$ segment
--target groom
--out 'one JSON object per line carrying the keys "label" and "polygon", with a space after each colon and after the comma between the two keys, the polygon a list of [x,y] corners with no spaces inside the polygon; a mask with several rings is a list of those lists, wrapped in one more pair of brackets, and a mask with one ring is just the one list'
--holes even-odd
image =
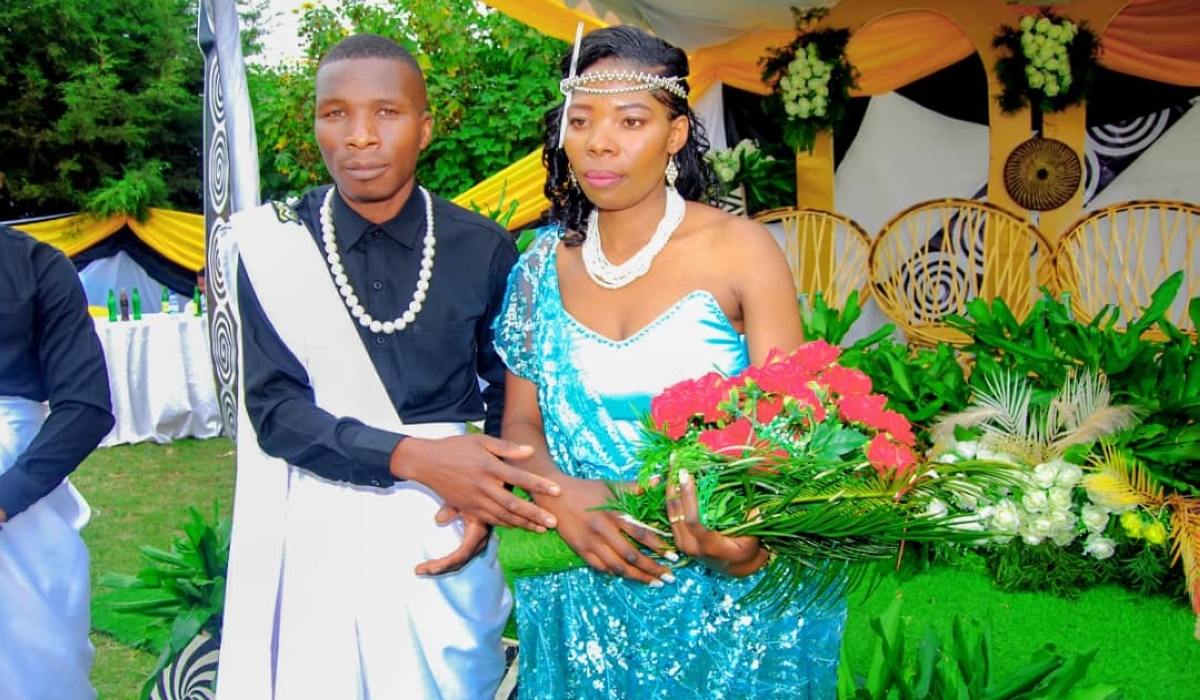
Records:
{"label": "groom", "polygon": [[[503,403],[504,368],[493,349],[491,329],[517,252],[509,234],[493,222],[428,193],[414,181],[415,161],[432,136],[424,78],[414,58],[395,42],[372,34],[345,38],[322,58],[316,74],[315,137],[335,185],[309,191],[294,206],[272,203],[234,217],[232,224],[239,260],[235,290],[242,323],[244,407],[238,447],[238,483],[218,691],[220,700],[330,698],[473,700],[492,697],[504,668],[499,638],[511,606],[488,526],[501,523],[539,530],[555,526],[551,515],[509,493],[508,484],[546,495],[558,492],[554,483],[503,463],[531,453],[531,448],[496,439]],[[463,424],[482,418],[488,435],[467,435]]]}

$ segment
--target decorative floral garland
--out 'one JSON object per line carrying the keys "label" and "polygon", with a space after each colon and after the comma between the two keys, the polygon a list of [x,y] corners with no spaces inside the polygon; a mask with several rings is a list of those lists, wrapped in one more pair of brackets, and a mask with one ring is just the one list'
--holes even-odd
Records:
{"label": "decorative floral garland", "polygon": [[995,69],[1003,89],[999,99],[1001,109],[1006,113],[1013,113],[1029,105],[1041,113],[1054,113],[1085,101],[1092,85],[1098,64],[1099,40],[1084,23],[1077,24],[1046,9],[1023,16],[1018,27],[1003,25],[992,43],[995,47],[1006,50],[1010,54],[997,60]]}
{"label": "decorative floral garland", "polygon": [[844,117],[850,98],[850,90],[855,87],[856,70],[846,59],[845,50],[851,35],[848,29],[812,28],[813,24],[826,14],[825,10],[803,11],[793,8],[797,33],[796,38],[785,46],[773,48],[760,62],[764,68],[762,80],[772,87],[772,95],[766,105],[767,113],[781,118],[784,142],[797,151],[812,153],[818,133],[836,128]]}
{"label": "decorative floral garland", "polygon": [[712,166],[717,179],[716,195],[720,200],[734,195],[739,187],[743,188],[745,210],[750,214],[795,202],[795,163],[789,159],[779,159],[760,147],[757,141],[744,139],[732,148],[710,150],[704,155]]}

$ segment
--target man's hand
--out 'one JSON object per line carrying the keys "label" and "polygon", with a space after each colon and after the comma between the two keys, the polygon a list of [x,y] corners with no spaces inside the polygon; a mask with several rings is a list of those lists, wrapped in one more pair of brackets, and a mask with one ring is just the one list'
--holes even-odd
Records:
{"label": "man's hand", "polygon": [[444,526],[458,518],[462,518],[465,525],[462,544],[452,552],[444,557],[423,562],[415,568],[415,573],[420,576],[434,576],[451,573],[459,570],[484,551],[488,544],[491,531],[491,527],[476,518],[464,516],[454,506],[444,505],[436,516],[436,523]]}
{"label": "man's hand", "polygon": [[533,454],[533,448],[484,435],[472,434],[433,440],[409,437],[399,443],[391,457],[390,471],[396,478],[415,481],[429,487],[447,503],[488,525],[505,525],[540,532],[556,526],[556,520],[551,513],[509,491],[505,485],[518,486],[533,495],[552,496],[559,494],[559,486],[552,481],[505,463],[502,459],[525,459]]}

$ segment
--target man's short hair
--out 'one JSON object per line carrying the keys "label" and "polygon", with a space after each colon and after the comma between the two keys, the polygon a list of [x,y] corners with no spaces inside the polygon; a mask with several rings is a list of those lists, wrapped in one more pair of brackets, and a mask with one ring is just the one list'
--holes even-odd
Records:
{"label": "man's short hair", "polygon": [[380,35],[364,33],[349,36],[342,40],[325,53],[318,65],[318,70],[326,64],[346,59],[379,58],[399,61],[411,67],[424,80],[423,72],[411,52],[394,40]]}

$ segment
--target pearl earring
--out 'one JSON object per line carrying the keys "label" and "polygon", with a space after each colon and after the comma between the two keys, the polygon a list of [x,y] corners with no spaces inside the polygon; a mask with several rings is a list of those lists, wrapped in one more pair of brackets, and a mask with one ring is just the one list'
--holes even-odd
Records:
{"label": "pearl earring", "polygon": [[679,170],[674,156],[671,156],[665,169],[665,178],[667,187],[674,189],[679,174]]}

